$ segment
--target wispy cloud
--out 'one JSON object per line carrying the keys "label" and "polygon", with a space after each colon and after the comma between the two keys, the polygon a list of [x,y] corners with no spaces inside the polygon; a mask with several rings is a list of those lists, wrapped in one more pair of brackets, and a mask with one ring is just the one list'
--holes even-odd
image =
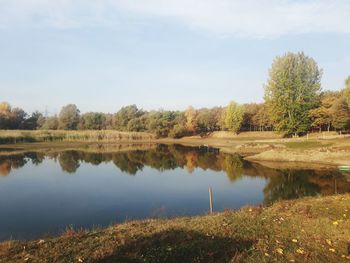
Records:
{"label": "wispy cloud", "polygon": [[[135,19],[140,20],[147,20],[155,18],[174,21],[195,30],[199,30],[216,34],[234,36],[259,38],[276,37],[288,34],[295,34],[315,32],[350,33],[350,0],[344,0],[206,0],[69,0],[0,0],[0,27],[4,28],[25,27],[45,27],[64,28],[98,26],[121,26],[126,21],[124,17],[129,17],[130,21]],[[120,20],[121,15],[124,19]]]}

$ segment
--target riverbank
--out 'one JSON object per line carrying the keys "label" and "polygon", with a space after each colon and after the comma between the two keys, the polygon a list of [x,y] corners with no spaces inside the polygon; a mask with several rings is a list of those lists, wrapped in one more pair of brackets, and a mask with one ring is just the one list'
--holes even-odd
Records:
{"label": "riverbank", "polygon": [[195,137],[187,137],[176,140],[167,139],[163,142],[172,143],[177,143],[194,146],[203,145],[219,148],[222,152],[235,154],[236,153],[251,161],[263,163],[273,163],[277,167],[279,162],[295,168],[308,168],[315,165],[322,166],[327,166],[350,165],[350,137],[338,136],[331,133],[325,136],[316,134],[299,138],[282,138],[277,134],[269,132],[265,135],[264,132],[256,133],[251,133],[247,132],[239,136],[235,136],[219,138],[214,136],[205,138]]}
{"label": "riverbank", "polygon": [[[350,137],[338,136],[334,133],[312,134],[306,137],[296,138],[282,138],[281,135],[271,132],[244,132],[237,135],[226,132],[215,132],[205,137],[195,136],[178,139],[165,138],[157,139],[152,134],[142,133],[127,133],[115,131],[67,131],[25,131],[0,131],[0,142],[16,140],[16,143],[4,143],[0,144],[0,155],[29,150],[42,150],[64,148],[74,149],[76,148],[95,149],[96,144],[100,150],[113,148],[111,145],[121,144],[126,149],[132,149],[136,144],[136,148],[143,148],[142,144],[146,145],[163,144],[180,144],[188,146],[206,146],[218,148],[223,152],[228,153],[236,153],[242,156],[248,160],[256,162],[273,163],[278,166],[278,163],[288,163],[290,167],[307,168],[311,165],[331,166],[346,165],[350,165]],[[20,140],[22,138],[37,138],[31,141]]]}
{"label": "riverbank", "polygon": [[114,225],[104,229],[97,229],[89,231],[69,229],[60,237],[29,241],[9,241],[0,243],[0,262],[275,262],[350,262],[350,194],[335,196],[303,199],[279,202],[269,207],[247,207],[235,212],[229,211],[205,216],[187,217],[164,220],[151,220],[135,221]]}

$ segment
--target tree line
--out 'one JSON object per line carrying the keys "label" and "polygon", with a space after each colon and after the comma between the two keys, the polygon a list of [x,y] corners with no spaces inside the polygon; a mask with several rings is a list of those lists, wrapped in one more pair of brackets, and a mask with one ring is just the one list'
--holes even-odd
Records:
{"label": "tree line", "polygon": [[29,115],[22,109],[13,107],[7,102],[0,103],[0,129],[25,129],[32,130],[36,129],[49,130],[112,130],[153,133],[160,137],[167,137],[179,138],[184,136],[200,134],[204,135],[214,131],[224,130],[237,133],[241,131],[278,131],[288,135],[300,135],[312,131],[326,131],[335,130],[340,131],[350,128],[350,75],[345,81],[345,86],[339,91],[329,91],[321,89],[321,83],[322,71],[314,59],[301,52],[299,53],[289,53],[275,58],[270,69],[268,79],[264,87],[264,103],[239,104],[232,101],[225,107],[204,108],[196,109],[190,106],[184,111],[169,111],[165,110],[147,111],[140,109],[135,105],[125,106],[115,113],[89,112],[81,114],[76,105],[70,104],[63,107],[57,116],[45,116],[38,110]]}

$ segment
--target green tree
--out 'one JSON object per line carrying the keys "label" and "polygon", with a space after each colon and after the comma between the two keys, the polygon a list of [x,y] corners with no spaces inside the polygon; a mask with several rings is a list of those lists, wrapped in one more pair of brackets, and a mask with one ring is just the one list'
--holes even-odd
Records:
{"label": "green tree", "polygon": [[287,134],[299,134],[308,131],[311,125],[311,121],[309,117],[309,111],[317,107],[319,102],[319,96],[321,88],[320,82],[322,71],[314,60],[303,53],[288,53],[281,57],[278,57],[274,60],[269,73],[269,78],[265,87],[265,95],[264,97],[272,118],[275,124],[275,128],[279,131],[283,131]]}
{"label": "green tree", "polygon": [[105,128],[105,124],[106,118],[104,114],[103,113],[93,112],[89,112],[81,115],[80,119],[79,128],[83,129],[92,130],[101,130]]}
{"label": "green tree", "polygon": [[128,124],[130,120],[137,118],[143,115],[144,113],[143,111],[138,109],[136,105],[131,105],[123,107],[113,116],[113,121],[114,127],[116,130],[125,131],[128,129]]}
{"label": "green tree", "polygon": [[43,123],[43,115],[38,111],[36,111],[32,113],[30,117],[27,118],[24,122],[24,129],[34,130],[41,126]]}
{"label": "green tree", "polygon": [[80,112],[76,105],[72,104],[67,104],[69,105],[64,106],[61,110],[58,117],[59,123],[59,128],[65,130],[76,130],[78,125],[80,116]]}
{"label": "green tree", "polygon": [[12,129],[21,129],[25,128],[25,122],[27,115],[27,114],[23,109],[19,108],[15,108],[11,110],[11,116],[9,128]]}
{"label": "green tree", "polygon": [[224,118],[223,116],[225,128],[230,131],[233,132],[237,133],[239,130],[242,124],[244,115],[244,110],[243,106],[239,105],[233,101],[229,103],[224,112]]}

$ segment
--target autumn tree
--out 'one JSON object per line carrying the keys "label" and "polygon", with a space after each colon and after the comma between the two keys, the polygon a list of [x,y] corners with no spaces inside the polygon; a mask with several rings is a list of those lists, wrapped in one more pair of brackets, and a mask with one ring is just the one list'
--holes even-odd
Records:
{"label": "autumn tree", "polygon": [[332,124],[335,129],[340,130],[348,128],[350,124],[350,112],[349,107],[345,98],[342,97],[336,101],[332,106],[330,110],[331,110],[332,114]]}
{"label": "autumn tree", "polygon": [[0,102],[0,129],[8,129],[9,127],[10,122],[11,118],[11,108],[10,104],[6,102],[2,102],[1,104]]}
{"label": "autumn tree", "polygon": [[309,115],[312,122],[311,127],[319,129],[319,131],[322,131],[323,129],[330,130],[332,125],[332,121],[334,118],[336,114],[333,109],[332,107],[335,103],[337,101],[341,98],[341,93],[337,91],[326,91],[321,94],[320,99],[320,103],[319,107],[316,108],[309,111]]}
{"label": "autumn tree", "polygon": [[240,105],[233,101],[229,103],[224,112],[224,116],[223,117],[225,128],[229,131],[237,133],[242,125],[244,113],[244,107]]}
{"label": "autumn tree", "polygon": [[197,118],[197,111],[191,106],[189,106],[185,112],[186,123],[185,126],[187,130],[191,133],[195,133],[197,129],[196,116]]}
{"label": "autumn tree", "polygon": [[69,105],[64,106],[61,110],[58,117],[59,125],[59,129],[68,130],[76,130],[78,125],[80,116],[80,112],[76,105],[72,104],[67,104]]}
{"label": "autumn tree", "polygon": [[343,95],[349,107],[350,107],[350,77],[349,75],[345,81],[345,86],[343,90]]}
{"label": "autumn tree", "polygon": [[43,122],[41,126],[40,127],[41,130],[57,130],[59,127],[59,121],[57,116],[54,116],[50,117],[46,117]]}
{"label": "autumn tree", "polygon": [[197,131],[201,133],[216,131],[220,129],[220,120],[222,113],[222,108],[218,107],[217,107],[209,109],[205,108],[197,110],[197,113],[195,122],[197,127]]}
{"label": "autumn tree", "polygon": [[321,88],[320,80],[322,73],[314,59],[307,56],[303,53],[288,53],[283,56],[275,58],[269,73],[269,78],[265,87],[265,94],[264,98],[272,118],[275,124],[275,128],[279,131],[283,131],[287,134],[299,134],[308,131],[311,125],[311,121],[309,115],[309,111],[317,107],[319,102],[319,96]]}
{"label": "autumn tree", "polygon": [[258,110],[252,117],[252,124],[258,127],[256,128],[260,131],[273,130],[273,121],[267,109],[267,108],[266,104],[259,104],[258,109]]}
{"label": "autumn tree", "polygon": [[243,120],[242,127],[241,129],[247,131],[252,131],[257,129],[258,127],[259,129],[259,125],[256,121],[256,119],[255,117],[258,113],[258,112],[262,105],[260,104],[254,103],[250,103],[248,104],[244,104],[244,116]]}

